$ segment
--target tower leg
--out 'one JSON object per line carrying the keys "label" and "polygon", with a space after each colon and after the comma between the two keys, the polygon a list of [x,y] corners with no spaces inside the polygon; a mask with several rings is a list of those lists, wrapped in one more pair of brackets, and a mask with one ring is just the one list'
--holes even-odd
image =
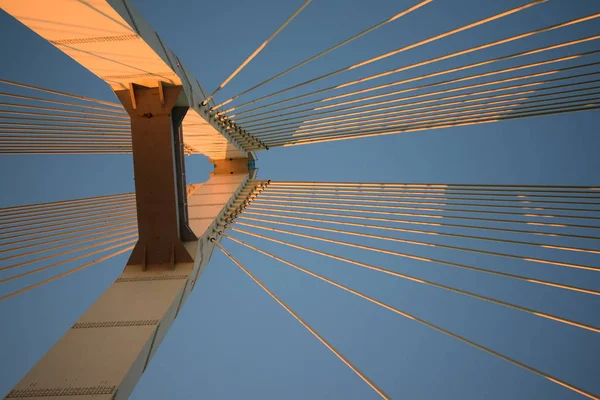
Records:
{"label": "tower leg", "polygon": [[91,400],[126,399],[131,393],[195,284],[205,265],[209,262],[214,246],[208,239],[218,220],[224,216],[228,207],[240,196],[245,196],[249,190],[244,187],[248,179],[248,174],[215,175],[188,196],[190,224],[199,241],[184,243],[185,249],[193,258],[193,262],[178,262],[161,270],[155,266],[150,270],[140,265],[127,265],[120,276],[107,290],[9,393],[5,399]]}

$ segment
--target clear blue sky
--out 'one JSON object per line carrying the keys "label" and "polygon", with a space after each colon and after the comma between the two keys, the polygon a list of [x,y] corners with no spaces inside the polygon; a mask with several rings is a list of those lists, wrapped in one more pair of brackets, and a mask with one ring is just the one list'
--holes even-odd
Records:
{"label": "clear blue sky", "polygon": [[[222,255],[216,254],[133,394],[133,399],[239,399],[376,399],[376,395]],[[258,153],[259,178],[278,180],[363,181],[514,184],[598,185],[600,168],[598,127],[600,111],[573,114],[273,150]],[[231,242],[226,247],[394,398],[519,399],[577,399],[578,395],[472,348],[249,252]],[[265,247],[374,296],[406,309],[600,395],[599,336],[496,307],[312,256],[259,243]],[[299,5],[301,1],[231,0],[227,2],[134,0],[136,6],[208,91],[213,89]],[[0,395],[4,395],[58,339],[118,275],[127,257],[121,257],[0,303]],[[0,207],[131,191],[134,187],[130,156],[1,156],[0,161]],[[220,101],[417,2],[404,0],[376,0],[372,1],[316,0],[220,94]],[[526,1],[434,0],[431,4],[299,70],[255,94],[267,93],[515,6]],[[7,15],[0,16],[1,77],[106,100],[116,100],[107,85]],[[516,15],[327,81],[325,86],[600,11],[598,0],[553,0]],[[600,300],[447,271],[439,266],[418,272],[448,283],[599,325]],[[410,76],[599,33],[598,21],[520,41],[506,46],[422,68],[403,76]],[[592,274],[567,275],[562,271],[545,271],[520,263],[469,256],[467,260],[519,272],[526,268],[545,276],[599,289],[600,279]],[[413,262],[322,246],[318,247],[392,268],[421,268]],[[188,182],[206,181],[211,167],[203,156],[187,157]],[[597,49],[597,42],[526,59],[532,61]],[[598,265],[598,258],[575,258]],[[522,60],[500,65],[516,65]]]}

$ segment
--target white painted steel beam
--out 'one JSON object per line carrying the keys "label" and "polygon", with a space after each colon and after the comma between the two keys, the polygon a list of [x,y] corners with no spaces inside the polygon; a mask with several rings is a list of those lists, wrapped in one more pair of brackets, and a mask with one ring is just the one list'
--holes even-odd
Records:
{"label": "white painted steel beam", "polygon": [[142,16],[125,0],[0,0],[0,7],[110,85],[113,90],[124,90],[135,84],[155,88],[159,81],[173,85],[182,85],[190,110],[182,123],[186,152],[203,154],[212,159],[247,158],[247,151],[239,133],[230,134],[208,115],[207,108],[201,106],[206,96],[197,80],[189,70],[185,69],[178,56],[171,51]]}

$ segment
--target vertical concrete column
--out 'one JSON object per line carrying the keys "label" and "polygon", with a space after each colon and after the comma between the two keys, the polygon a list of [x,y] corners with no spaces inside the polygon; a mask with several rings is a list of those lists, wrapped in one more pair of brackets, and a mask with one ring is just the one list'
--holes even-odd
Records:
{"label": "vertical concrete column", "polygon": [[178,175],[183,173],[178,159],[182,157],[178,144],[179,134],[179,127],[188,109],[182,86],[167,86],[158,81],[158,86],[150,88],[131,84],[129,90],[116,91],[117,96],[130,116],[131,124],[136,200],[138,220],[139,239],[131,255],[128,265],[142,265],[147,268],[158,267],[179,262],[192,262],[191,256],[185,248],[181,239],[181,231],[186,229],[186,221],[179,218],[179,198],[185,195],[185,187],[178,187]]}

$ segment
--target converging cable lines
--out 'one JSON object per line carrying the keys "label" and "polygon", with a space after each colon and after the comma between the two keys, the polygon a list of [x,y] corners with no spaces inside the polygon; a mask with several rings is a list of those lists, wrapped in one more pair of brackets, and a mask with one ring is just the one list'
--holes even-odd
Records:
{"label": "converging cable lines", "polygon": [[[314,128],[301,128],[291,135],[296,138],[305,138],[320,137],[332,133],[351,133],[367,131],[372,127],[382,126],[388,129],[405,125],[409,122],[417,121],[421,123],[436,123],[444,121],[453,121],[458,118],[473,117],[482,117],[507,113],[510,115],[527,110],[531,112],[536,111],[553,110],[558,106],[562,107],[591,106],[597,103],[600,90],[590,93],[579,93],[572,95],[555,97],[559,92],[547,93],[533,96],[490,102],[467,106],[447,107],[443,104],[435,106],[437,110],[426,112],[409,112],[415,109],[409,109],[398,113],[393,117],[376,118],[366,122],[342,123],[337,124],[333,123],[329,126]],[[289,136],[289,133],[273,133],[262,139],[275,141]],[[568,93],[588,91],[600,88],[600,87],[585,88],[577,90],[563,91]]]}
{"label": "converging cable lines", "polygon": [[[470,29],[518,12],[538,4],[545,2],[547,0],[536,0],[529,3],[475,22],[447,32],[395,50],[384,54],[346,67],[292,86],[241,104],[236,107],[231,108],[225,111],[228,113],[258,102],[286,92],[321,80],[371,63],[400,53],[435,41]],[[337,86],[331,88],[337,88]]]}
{"label": "converging cable lines", "polygon": [[[531,88],[554,81],[576,79],[584,76],[599,75],[599,73],[583,74],[549,80],[538,81],[486,90],[469,92],[457,95],[438,97],[432,99],[410,102],[410,104],[377,108],[362,112],[354,112],[315,119],[311,121],[289,122],[285,124],[275,125],[271,128],[261,129],[261,137],[266,138],[289,132],[295,127],[294,134],[313,132],[334,127],[342,127],[364,122],[389,120],[405,116],[422,116],[436,113],[442,111],[463,111],[478,107],[482,108],[491,105],[535,100],[544,101],[555,100],[551,97],[561,94],[580,93],[596,89],[600,86],[590,86],[573,89],[547,92],[551,90],[574,87],[591,84],[600,83],[600,79],[581,81],[559,85]],[[436,94],[456,92],[465,89],[461,87],[458,91],[457,89],[406,97],[402,101],[432,96]],[[489,96],[482,95],[524,88],[528,90],[514,91]],[[471,96],[480,96],[479,97],[465,98]]]}
{"label": "converging cable lines", "polygon": [[[450,267],[450,271],[462,271],[508,282],[520,282],[551,290],[562,290],[564,294],[600,296],[600,290],[589,285],[564,283],[555,278],[539,278],[535,275],[560,268],[583,274],[600,272],[598,241],[600,237],[578,234],[585,229],[599,229],[600,225],[549,223],[534,221],[540,217],[557,219],[577,217],[594,221],[600,208],[589,208],[600,205],[600,188],[591,186],[504,185],[403,183],[254,181],[260,184],[243,200],[238,201],[228,214],[219,220],[214,233],[345,291],[477,348],[591,399],[600,399],[592,393],[457,334],[438,325],[383,302],[268,251],[225,233],[229,230],[277,245],[281,245],[429,287],[510,309],[549,321],[594,333],[600,333],[599,326],[483,294],[481,284],[473,291],[443,282],[445,274],[429,279],[419,277],[421,268],[436,265]],[[293,242],[292,239],[325,243],[337,249],[347,248],[401,258],[412,262],[402,266],[415,272],[404,273]],[[453,209],[458,212],[519,214],[520,219],[498,219],[425,214],[409,214],[372,210],[368,208],[401,208],[400,204],[419,204],[439,207],[422,209],[445,212],[456,206],[473,208]],[[497,261],[497,265],[478,266],[473,262],[455,262],[453,254],[475,253]],[[368,245],[364,240],[371,240],[404,246],[401,250]],[[429,221],[370,216],[369,214],[402,215],[434,220]],[[543,242],[498,235],[507,233],[543,237]],[[518,271],[537,264],[545,269],[532,268],[528,274],[506,272],[505,267],[518,267]],[[443,249],[438,257],[420,255],[419,248]],[[505,228],[508,223],[531,226],[533,230]],[[472,225],[450,223],[445,221],[464,218],[471,221]],[[494,210],[499,208],[531,210],[522,213]],[[356,242],[337,239],[339,235],[356,237]],[[568,228],[565,232],[544,231],[545,228]],[[372,231],[394,232],[395,236],[377,234]],[[591,246],[582,246],[574,240],[586,240]],[[558,202],[569,207],[547,207]],[[424,240],[404,235],[423,235]],[[462,233],[465,228],[478,233]],[[576,257],[583,257],[587,262],[579,262]],[[270,236],[261,232],[271,232],[278,236]],[[283,229],[278,226],[290,227],[294,230]],[[364,222],[377,220],[380,224]],[[420,225],[417,230],[410,225]],[[322,207],[330,204],[336,207]]]}
{"label": "converging cable lines", "polygon": [[[23,95],[18,93],[1,92],[0,97],[14,98],[16,102],[0,102],[0,106],[4,107],[0,112],[0,154],[131,154],[132,148],[129,117],[118,104],[5,80],[0,80],[3,84],[76,99],[93,104],[69,102],[47,98]],[[61,107],[49,107],[43,103],[57,104]]]}
{"label": "converging cable lines", "polygon": [[[597,265],[557,260],[539,255],[532,256],[526,255],[527,247],[522,247],[517,254],[505,249],[495,250],[492,246],[502,243],[536,247],[541,250],[554,251],[568,251],[596,255],[600,254],[597,249],[578,246],[571,243],[559,243],[564,238],[591,239],[598,241],[600,236],[593,236],[513,229],[495,225],[516,223],[536,226],[582,228],[600,228],[600,226],[588,225],[548,224],[532,221],[536,214],[523,214],[527,219],[519,220],[492,219],[473,217],[473,225],[454,224],[441,221],[431,222],[372,217],[367,214],[374,214],[369,209],[335,208],[300,205],[319,203],[305,196],[300,196],[295,205],[284,205],[268,200],[271,192],[278,186],[290,188],[295,185],[306,190],[321,188],[337,187],[342,195],[353,187],[362,187],[376,189],[389,188],[393,193],[402,189],[418,190],[424,188],[434,191],[455,190],[481,196],[480,201],[491,201],[484,196],[502,194],[515,197],[520,201],[529,197],[560,196],[546,193],[564,193],[587,194],[591,196],[570,196],[577,198],[599,198],[598,187],[563,187],[555,186],[519,187],[484,185],[371,184],[353,183],[269,182],[258,192],[249,197],[242,209],[224,220],[226,228],[231,223],[274,232],[416,260],[438,263],[456,268],[515,279],[552,287],[590,294],[600,295],[600,291],[545,280],[537,279],[440,259],[419,256],[408,252],[401,252],[261,225],[252,222],[289,226],[313,232],[318,231],[398,243],[420,247],[429,247],[501,257],[556,267],[595,272],[600,271]],[[445,227],[475,229],[490,232],[506,232],[531,234],[551,237],[557,243],[540,243],[482,235],[463,234],[459,231],[445,232],[361,223],[361,220],[422,225],[430,228],[441,228]],[[484,240],[489,244],[483,249],[475,247],[426,241],[408,238],[386,236],[358,231],[330,228],[326,225],[342,225],[350,227],[383,230],[399,233],[416,233],[430,237]],[[419,214],[405,214],[422,218],[450,218],[454,217]],[[292,219],[314,222],[320,225],[310,225],[283,221]],[[476,203],[472,205],[486,209],[494,206],[484,203]],[[582,208],[582,212],[590,213],[595,211]],[[330,213],[331,209],[345,213]],[[305,215],[323,217],[329,218],[312,218]],[[578,205],[578,201],[573,201],[572,205]],[[324,213],[315,210],[329,211]],[[347,219],[360,221],[351,222]]]}
{"label": "converging cable lines", "polygon": [[378,394],[382,399],[391,399],[386,394],[361,371],[320,335],[315,330],[268,288],[255,276],[246,268],[215,240],[212,242],[236,265],[249,277],[258,285],[272,298],[280,305],[330,351]]}
{"label": "converging cable lines", "polygon": [[[363,115],[379,111],[384,111],[407,107],[407,105],[385,105],[438,95],[463,91],[462,90],[483,88],[500,84],[508,83],[540,77],[545,77],[544,79],[515,85],[503,86],[493,89],[488,89],[480,91],[473,91],[462,94],[431,99],[418,102],[411,101],[411,105],[423,104],[445,100],[505,91],[514,89],[531,87],[556,82],[596,76],[597,71],[549,79],[546,77],[569,71],[599,66],[600,62],[593,62],[568,67],[533,73],[507,78],[445,89],[409,96],[397,97],[383,101],[371,102],[365,104],[345,107],[333,110],[329,107],[318,110],[308,109],[295,111],[294,114],[301,114],[309,111],[310,115],[298,115],[294,117],[289,116],[285,119],[266,122],[257,121],[252,123],[244,124],[251,130],[257,128],[267,130],[271,127],[280,127],[289,125],[289,121],[298,120],[294,124],[307,124],[359,115]],[[391,94],[406,93],[428,88],[447,85],[514,71],[505,68],[500,70],[422,85],[396,91]],[[380,108],[315,118],[321,115],[337,113],[375,107],[376,105]],[[522,65],[517,68],[522,69],[537,66],[537,62],[535,65],[529,64]],[[561,58],[548,61],[557,62],[562,62],[567,60]],[[275,125],[280,122],[287,122],[282,125]],[[566,83],[567,87],[576,83]],[[582,52],[582,56],[590,55]],[[263,120],[273,119],[271,116]]]}
{"label": "converging cable lines", "polygon": [[429,3],[434,0],[424,0],[417,4],[383,21],[329,48],[309,58],[262,82],[250,88],[211,108],[211,111],[219,108],[258,88],[283,76],[315,60],[320,57],[325,55],[365,35],[414,11]]}
{"label": "converging cable lines", "polygon": [[247,65],[278,35],[297,15],[313,1],[311,0],[305,0],[303,4],[270,36],[239,66],[228,77],[203,101],[203,105],[207,105],[212,98],[232,80],[243,68]]}
{"label": "converging cable lines", "polygon": [[[559,57],[542,61],[534,62],[495,70],[464,77],[456,78],[427,85],[419,86],[351,100],[344,101],[332,104],[284,113],[269,117],[255,118],[257,116],[269,114],[276,112],[280,110],[288,109],[323,101],[318,100],[255,114],[242,118],[236,119],[237,122],[254,123],[296,114],[323,110],[350,104],[376,99],[429,87],[439,86],[487,77],[556,63],[574,60],[584,57],[599,54],[600,50],[595,50],[572,55]],[[453,73],[464,70],[474,68],[504,60],[526,56],[531,54],[543,52],[561,47],[566,47],[600,39],[600,34],[582,39],[565,42],[532,51],[523,52],[475,63],[418,76],[411,78],[404,79],[387,84],[385,87],[396,86],[421,80]],[[398,100],[397,98],[383,102],[370,103],[355,107],[359,109],[376,105],[388,104]],[[339,99],[341,97],[336,97],[326,101]],[[357,92],[350,95],[361,94]],[[577,67],[571,67],[571,69],[577,69]],[[381,86],[376,89],[384,88]],[[593,65],[584,65],[584,67]],[[546,74],[552,74],[552,71]],[[362,92],[367,91],[364,88]]]}
{"label": "converging cable lines", "polygon": [[[20,272],[0,279],[0,285],[5,283],[63,266],[68,266],[77,261],[99,257],[62,273],[0,297],[0,301],[8,299],[44,284],[55,280],[130,250],[134,246],[127,246],[137,241],[137,228],[134,195],[130,193],[121,194],[5,208],[0,210],[0,272],[16,270]],[[100,255],[112,250],[117,250],[110,254],[100,257]],[[25,269],[32,264],[37,266],[32,269]],[[66,257],[71,254],[75,256]]]}
{"label": "converging cable lines", "polygon": [[[229,239],[237,243],[247,247],[287,265],[295,269],[334,286],[409,319],[419,323],[501,359],[544,378],[550,381],[589,398],[598,400],[599,398],[593,394],[578,387],[570,384],[562,380],[489,348],[450,331],[417,316],[401,310],[376,299],[302,267],[296,264],[263,250],[242,241],[229,235],[223,234]],[[463,294],[474,296],[478,299],[513,308],[555,321],[555,317],[518,306],[448,287],[434,284],[437,287]],[[355,264],[366,268],[373,269],[373,266],[362,263],[358,263],[348,259],[331,255],[301,246],[294,245],[294,247],[319,254]],[[283,244],[288,244],[288,243],[268,237],[237,229],[234,229],[238,232]],[[399,274],[399,276],[412,281],[425,284],[433,284],[433,282],[426,281]],[[382,272],[390,273],[391,271],[374,268]],[[239,262],[235,261],[240,267]],[[262,284],[263,289],[267,290]]]}

